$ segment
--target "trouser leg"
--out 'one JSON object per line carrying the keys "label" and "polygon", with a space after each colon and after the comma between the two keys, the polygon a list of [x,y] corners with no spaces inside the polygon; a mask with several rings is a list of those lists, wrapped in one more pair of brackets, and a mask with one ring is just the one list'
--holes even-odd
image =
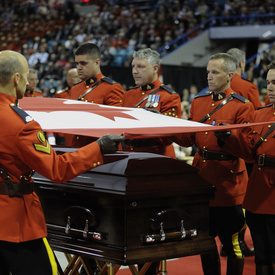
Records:
{"label": "trouser leg", "polygon": [[275,274],[274,269],[274,264],[272,263],[273,264],[265,265],[256,264],[256,275],[273,275]]}
{"label": "trouser leg", "polygon": [[230,257],[228,257],[227,260],[227,275],[241,275],[243,274],[244,262],[244,258]]}
{"label": "trouser leg", "polygon": [[205,275],[220,275],[221,273],[220,260],[219,255],[217,249],[215,252],[208,254],[202,254],[201,257],[202,266],[204,274]]}

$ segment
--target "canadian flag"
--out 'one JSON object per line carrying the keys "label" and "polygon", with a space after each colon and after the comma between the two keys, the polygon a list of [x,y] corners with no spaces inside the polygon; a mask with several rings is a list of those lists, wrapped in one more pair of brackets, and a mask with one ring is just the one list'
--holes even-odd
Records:
{"label": "canadian flag", "polygon": [[[189,121],[184,119],[176,118],[150,112],[144,109],[109,106],[67,99],[51,98],[25,97],[19,101],[19,106],[41,125],[41,127],[44,131],[51,132],[79,135],[95,137],[100,137],[108,133],[121,135],[125,135],[126,138],[139,138],[171,136],[181,133],[187,133],[207,131],[213,131],[240,128],[249,126],[246,124],[219,126],[213,126],[196,122]],[[255,124],[248,124],[251,126]]]}

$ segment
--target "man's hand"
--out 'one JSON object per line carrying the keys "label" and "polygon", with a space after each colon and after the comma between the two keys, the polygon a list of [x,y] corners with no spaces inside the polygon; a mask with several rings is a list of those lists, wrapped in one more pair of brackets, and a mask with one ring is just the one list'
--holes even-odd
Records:
{"label": "man's hand", "polygon": [[[225,140],[231,136],[231,130],[227,130],[223,131],[214,131],[214,135],[219,139],[221,140]],[[228,125],[230,124],[223,123],[219,123],[218,126],[224,125]]]}
{"label": "man's hand", "polygon": [[[231,130],[226,130],[224,131],[214,131],[214,134],[217,138],[217,142],[220,147],[223,147],[225,143],[224,144],[224,140],[225,140],[231,136]],[[228,125],[230,124],[223,123],[219,123],[218,126],[223,125]]]}
{"label": "man's hand", "polygon": [[96,141],[99,145],[101,150],[101,153],[104,154],[114,153],[118,150],[118,146],[120,142],[125,140],[125,136],[121,136],[113,134],[106,134],[106,135],[96,140]]}

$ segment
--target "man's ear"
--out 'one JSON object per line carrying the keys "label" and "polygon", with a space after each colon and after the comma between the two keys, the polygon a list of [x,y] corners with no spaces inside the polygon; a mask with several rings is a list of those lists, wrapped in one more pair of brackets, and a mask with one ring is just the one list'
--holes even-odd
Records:
{"label": "man's ear", "polygon": [[13,75],[15,85],[18,86],[20,80],[20,76],[21,77],[19,73],[15,73],[14,76]]}
{"label": "man's ear", "polygon": [[234,75],[234,73],[233,72],[229,72],[228,75],[229,78],[229,82],[233,79]]}
{"label": "man's ear", "polygon": [[95,62],[98,67],[100,66],[100,59],[96,59]]}
{"label": "man's ear", "polygon": [[153,67],[154,68],[154,72],[158,73],[159,67],[156,63]]}

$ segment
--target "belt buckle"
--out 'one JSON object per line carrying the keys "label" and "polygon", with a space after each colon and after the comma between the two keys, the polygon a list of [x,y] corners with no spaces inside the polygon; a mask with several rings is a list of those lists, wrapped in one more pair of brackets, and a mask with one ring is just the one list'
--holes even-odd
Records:
{"label": "belt buckle", "polygon": [[208,153],[207,149],[202,149],[202,156],[203,160],[207,160],[208,158]]}
{"label": "belt buckle", "polygon": [[265,154],[261,154],[263,155],[259,155],[258,160],[258,165],[260,166],[264,166],[265,158]]}

